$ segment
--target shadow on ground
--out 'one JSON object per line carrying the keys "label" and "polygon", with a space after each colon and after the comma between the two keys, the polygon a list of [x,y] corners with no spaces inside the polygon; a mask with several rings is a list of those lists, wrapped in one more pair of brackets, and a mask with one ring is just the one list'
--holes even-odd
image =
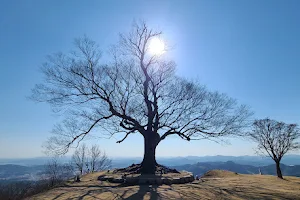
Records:
{"label": "shadow on ground", "polygon": [[149,194],[150,198],[148,199],[153,200],[162,199],[160,198],[159,197],[159,193],[157,191],[158,186],[156,185],[140,185],[138,191],[135,193],[127,197],[125,197],[127,192],[125,189],[124,193],[120,196],[120,199],[134,200],[135,199],[144,199],[144,196],[148,196]]}
{"label": "shadow on ground", "polygon": [[[53,198],[48,198],[53,200],[64,199],[77,199],[81,200],[86,199],[113,199],[132,200],[147,199],[151,200],[170,199],[286,199],[284,200],[293,199],[300,199],[300,197],[292,196],[289,197],[286,193],[274,192],[273,190],[264,188],[263,190],[258,186],[253,186],[245,188],[241,187],[219,187],[212,184],[202,183],[192,183],[194,184],[174,185],[170,186],[162,185],[164,186],[150,185],[128,186],[129,187],[119,186],[100,186],[92,185],[88,187],[84,187],[72,186],[65,187],[65,191],[59,194]],[[81,191],[79,194],[68,195],[68,188],[71,191],[77,190]]]}
{"label": "shadow on ground", "polygon": [[58,188],[53,189],[29,198],[30,199],[55,200],[74,199],[85,200],[83,199],[118,200],[126,200],[142,199],[147,200],[174,199],[184,199],[188,200],[199,199],[279,199],[287,200],[292,199],[300,199],[300,178],[293,177],[289,177],[288,180],[280,180],[275,177],[270,176],[240,175],[233,177],[195,181],[193,183],[185,184],[161,185],[136,185],[130,186],[126,185],[109,183],[105,181],[101,182],[97,181],[95,177],[88,177],[79,183],[70,183]]}

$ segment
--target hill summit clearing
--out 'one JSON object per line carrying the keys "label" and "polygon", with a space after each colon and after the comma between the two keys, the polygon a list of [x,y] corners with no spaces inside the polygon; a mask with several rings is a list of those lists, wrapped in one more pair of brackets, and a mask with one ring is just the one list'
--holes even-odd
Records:
{"label": "hill summit clearing", "polygon": [[145,185],[125,186],[121,184],[111,183],[104,181],[98,181],[97,178],[101,175],[105,175],[105,172],[100,172],[86,175],[82,177],[81,182],[76,182],[70,181],[59,187],[36,195],[27,199],[41,200],[86,199],[103,199],[107,200],[118,199],[145,199],[155,200],[160,199],[188,199],[186,200],[199,199],[289,199],[293,200],[300,199],[300,178],[296,177],[286,177],[282,180],[274,176],[266,175],[251,175],[237,174],[233,172],[221,170],[213,170],[204,174],[203,178],[198,181],[186,184],[160,185]]}

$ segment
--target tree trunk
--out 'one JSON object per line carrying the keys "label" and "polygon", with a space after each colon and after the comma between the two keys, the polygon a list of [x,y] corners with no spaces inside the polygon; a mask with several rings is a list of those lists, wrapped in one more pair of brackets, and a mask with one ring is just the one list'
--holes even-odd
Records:
{"label": "tree trunk", "polygon": [[144,174],[155,174],[156,166],[157,164],[155,156],[156,147],[157,147],[159,140],[159,136],[157,133],[149,132],[151,133],[147,133],[144,137],[144,156],[141,167],[141,173]]}
{"label": "tree trunk", "polygon": [[280,162],[278,162],[280,161],[276,162],[276,169],[278,178],[284,179],[283,178],[282,173],[280,167]]}

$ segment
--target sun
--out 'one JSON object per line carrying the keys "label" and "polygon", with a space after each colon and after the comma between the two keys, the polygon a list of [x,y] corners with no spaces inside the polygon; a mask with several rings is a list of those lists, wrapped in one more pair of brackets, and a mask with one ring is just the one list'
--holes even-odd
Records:
{"label": "sun", "polygon": [[150,41],[149,46],[150,53],[154,55],[160,55],[164,53],[165,51],[165,45],[163,41],[159,38],[155,37],[157,38],[154,38]]}

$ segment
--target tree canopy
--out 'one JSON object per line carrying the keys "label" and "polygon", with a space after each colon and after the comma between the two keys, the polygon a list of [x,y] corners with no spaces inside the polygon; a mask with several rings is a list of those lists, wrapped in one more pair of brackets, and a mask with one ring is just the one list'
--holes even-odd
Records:
{"label": "tree canopy", "polygon": [[151,29],[144,23],[135,23],[128,34],[121,34],[119,43],[111,48],[109,55],[104,60],[99,45],[86,37],[75,40],[75,50],[68,54],[60,53],[49,56],[42,69],[45,79],[42,84],[37,84],[33,90],[32,98],[38,101],[46,102],[52,105],[54,109],[64,113],[66,119],[54,128],[54,135],[49,140],[48,149],[60,153],[66,153],[71,145],[75,145],[93,131],[102,135],[111,136],[117,134],[122,134],[123,138],[116,142],[121,143],[131,134],[136,133],[142,134],[145,139],[145,152],[150,149],[155,152],[155,148],[159,142],[171,135],[176,135],[185,140],[197,140],[229,135],[240,135],[248,124],[248,118],[251,114],[245,105],[239,105],[237,101],[222,93],[209,91],[205,86],[196,81],[192,81],[178,76],[175,71],[176,65],[174,61],[168,60],[166,54],[155,54],[150,51],[150,40],[163,37],[162,32]]}

